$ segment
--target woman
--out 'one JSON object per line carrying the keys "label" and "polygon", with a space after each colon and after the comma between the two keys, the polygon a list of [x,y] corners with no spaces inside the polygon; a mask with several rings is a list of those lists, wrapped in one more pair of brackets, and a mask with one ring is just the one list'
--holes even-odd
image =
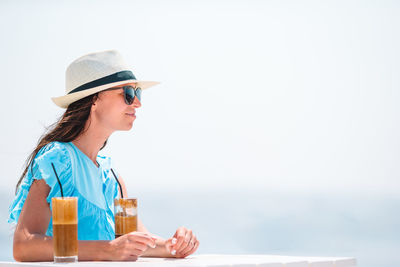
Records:
{"label": "woman", "polygon": [[16,261],[53,261],[51,207],[51,198],[60,196],[60,190],[55,173],[57,172],[65,196],[78,196],[78,230],[79,260],[135,260],[140,256],[184,258],[197,250],[199,242],[191,230],[184,227],[178,228],[173,236],[166,240],[151,234],[138,219],[138,230],[114,239],[113,199],[119,196],[117,178],[121,184],[123,195],[128,196],[122,177],[118,175],[114,177],[110,158],[98,155],[99,150],[105,147],[108,138],[116,130],[130,130],[135,119],[135,110],[140,107],[141,90],[157,84],[158,82],[138,81],[124,62],[120,54],[115,49],[84,55],[70,64],[66,72],[66,95],[51,99],[59,106],[66,109],[65,113],[39,141],[38,145],[28,159],[25,169],[17,185],[17,194],[10,208],[9,222],[16,222],[13,244],[13,254]]}

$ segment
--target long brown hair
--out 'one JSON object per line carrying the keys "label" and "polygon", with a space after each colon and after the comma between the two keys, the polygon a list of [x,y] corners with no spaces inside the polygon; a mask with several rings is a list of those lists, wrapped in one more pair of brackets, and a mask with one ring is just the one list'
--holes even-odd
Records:
{"label": "long brown hair", "polygon": [[[53,124],[46,128],[46,132],[40,137],[37,145],[26,161],[24,170],[16,185],[16,194],[20,184],[27,173],[30,165],[31,167],[31,174],[33,166],[32,162],[41,148],[54,141],[65,142],[69,142],[75,139],[84,132],[86,123],[90,115],[91,107],[94,102],[98,97],[98,93],[97,93],[79,100],[70,104],[64,114]],[[101,148],[102,149],[107,145],[107,139]]]}

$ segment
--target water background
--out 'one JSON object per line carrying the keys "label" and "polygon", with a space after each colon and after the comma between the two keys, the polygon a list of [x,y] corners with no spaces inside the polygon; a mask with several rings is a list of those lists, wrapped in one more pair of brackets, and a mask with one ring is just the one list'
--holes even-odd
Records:
{"label": "water background", "polygon": [[[292,194],[280,192],[236,191],[213,190],[208,192],[191,190],[186,192],[173,192],[149,191],[136,194],[139,199],[139,217],[150,231],[165,238],[171,237],[179,226],[184,226],[193,230],[201,243],[196,253],[247,254],[273,254],[307,256],[349,256],[358,258],[358,266],[369,267],[377,266],[384,267],[400,266],[400,256],[398,252],[400,248],[399,226],[400,222],[400,198],[396,196],[367,196],[335,194]],[[10,226],[5,223],[7,203],[11,197],[1,193],[0,252],[0,260],[12,261],[12,238]]]}

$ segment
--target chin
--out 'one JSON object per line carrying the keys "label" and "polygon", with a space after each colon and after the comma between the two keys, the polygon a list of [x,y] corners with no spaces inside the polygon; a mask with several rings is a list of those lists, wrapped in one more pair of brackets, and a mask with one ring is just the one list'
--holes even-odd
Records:
{"label": "chin", "polygon": [[133,119],[134,120],[129,120],[121,121],[116,125],[114,126],[120,131],[128,131],[132,129],[133,125],[133,124],[135,120]]}
{"label": "chin", "polygon": [[129,123],[131,124],[126,124],[117,128],[117,131],[128,131],[132,129],[133,125],[133,123]]}
{"label": "chin", "polygon": [[128,125],[127,126],[125,130],[127,131],[131,130],[133,126],[133,122]]}
{"label": "chin", "polygon": [[118,130],[122,131],[130,131],[132,128],[132,126],[128,127],[125,127]]}

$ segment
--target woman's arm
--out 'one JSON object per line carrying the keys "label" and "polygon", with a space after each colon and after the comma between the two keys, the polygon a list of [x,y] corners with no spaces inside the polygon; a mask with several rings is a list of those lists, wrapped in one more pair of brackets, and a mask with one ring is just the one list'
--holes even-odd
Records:
{"label": "woman's arm", "polygon": [[[13,256],[16,261],[53,261],[53,246],[52,237],[45,235],[47,229],[51,218],[51,213],[49,205],[46,201],[50,188],[43,180],[34,180],[31,186],[22,210],[14,233],[13,248]],[[79,250],[78,251],[78,257],[80,261],[89,260],[134,260],[146,250],[148,245],[153,245],[154,243],[149,236],[143,234],[137,233],[122,236],[112,241],[78,241]]]}
{"label": "woman's arm", "polygon": [[[13,248],[13,256],[16,261],[53,261],[53,244],[52,237],[45,235],[47,229],[51,218],[51,213],[49,205],[46,201],[50,188],[45,182],[44,180],[34,180],[30,188],[29,192],[22,210],[14,233]],[[98,242],[88,241],[79,242],[79,260],[92,259],[96,259],[101,260],[107,253],[107,241]],[[100,249],[103,253],[97,253]]]}
{"label": "woman's arm", "polygon": [[14,233],[13,246],[13,256],[16,261],[45,261],[52,260],[53,256],[53,246],[52,237],[46,236],[45,233],[49,224],[51,215],[50,209],[48,203],[46,202],[46,198],[51,188],[42,180],[34,180],[31,186],[18,220],[18,222]]}

